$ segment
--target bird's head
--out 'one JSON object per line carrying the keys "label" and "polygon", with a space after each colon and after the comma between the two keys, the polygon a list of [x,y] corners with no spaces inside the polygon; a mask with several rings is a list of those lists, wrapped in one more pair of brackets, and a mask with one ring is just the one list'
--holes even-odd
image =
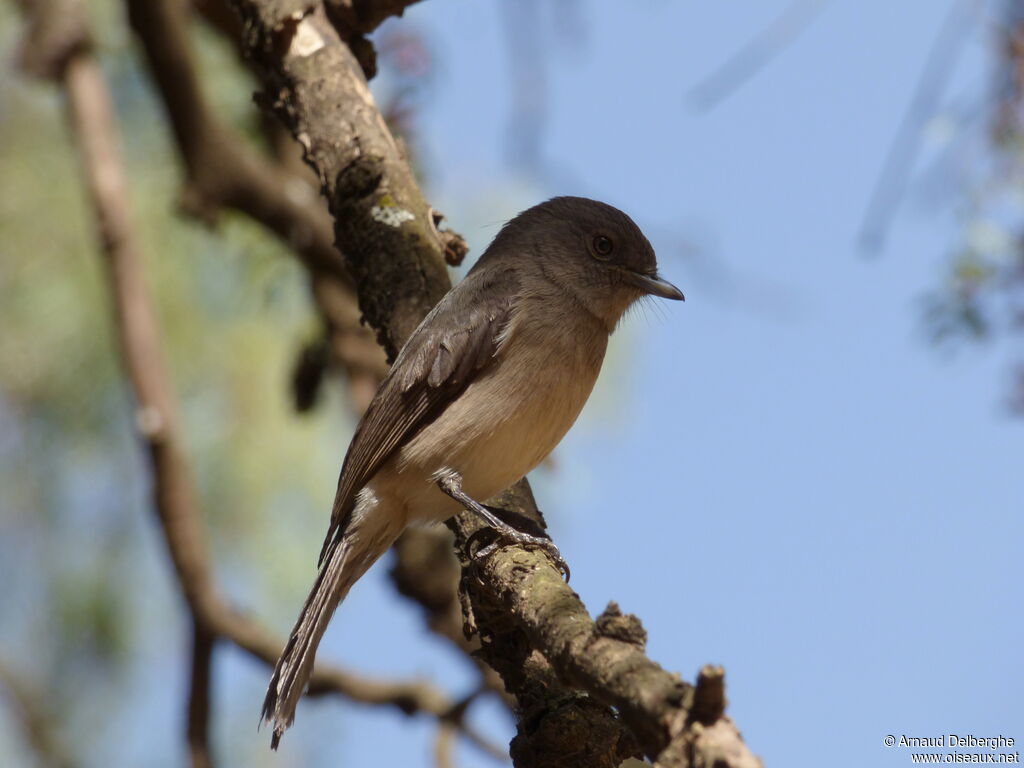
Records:
{"label": "bird's head", "polygon": [[628,215],[608,204],[580,197],[556,197],[524,211],[506,224],[488,251],[497,257],[516,260],[518,269],[528,270],[563,290],[613,329],[627,307],[640,298],[649,295],[676,300],[684,299],[681,291],[658,275],[656,257],[649,241]]}

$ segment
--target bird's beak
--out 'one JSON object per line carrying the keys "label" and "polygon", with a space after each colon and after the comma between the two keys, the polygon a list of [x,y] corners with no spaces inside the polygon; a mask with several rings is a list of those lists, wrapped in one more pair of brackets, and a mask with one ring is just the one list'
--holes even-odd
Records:
{"label": "bird's beak", "polygon": [[649,275],[625,269],[624,274],[626,281],[648,294],[674,300],[685,300],[684,294],[675,286],[655,273]]}

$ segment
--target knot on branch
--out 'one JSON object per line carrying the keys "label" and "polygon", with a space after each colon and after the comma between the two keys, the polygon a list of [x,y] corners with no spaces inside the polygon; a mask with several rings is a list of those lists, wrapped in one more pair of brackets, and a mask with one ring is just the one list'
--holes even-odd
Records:
{"label": "knot on branch", "polygon": [[612,600],[604,611],[596,620],[596,631],[600,636],[632,644],[642,649],[646,646],[647,634],[640,621],[635,615],[622,613],[617,603]]}
{"label": "knot on branch", "polygon": [[37,0],[29,17],[30,23],[27,33],[18,51],[18,64],[24,72],[42,79],[56,80],[62,76],[67,65],[73,56],[92,47],[83,7],[80,3],[69,0]]}
{"label": "knot on branch", "polygon": [[222,195],[215,185],[208,185],[202,178],[189,178],[179,192],[177,203],[178,211],[184,216],[195,220],[208,229],[214,229],[218,222],[223,203]]}
{"label": "knot on branch", "polygon": [[265,54],[269,54],[280,58],[288,52],[302,20],[314,10],[316,3],[309,0],[273,0],[258,4],[235,2],[234,4],[244,23],[247,46],[252,50],[259,49]]}
{"label": "knot on branch", "polygon": [[518,734],[510,742],[510,755],[515,765],[533,768],[561,768],[586,765],[590,768],[617,768],[625,759],[641,757],[642,752],[632,735],[617,721],[608,717],[608,709],[587,695],[576,695],[566,698],[556,706],[543,709],[533,717],[524,720]]}
{"label": "knot on branch", "polygon": [[439,227],[445,216],[432,208],[429,208],[429,219],[434,233],[443,249],[445,262],[451,266],[459,266],[468,252],[469,246],[461,235],[448,229],[442,231]]}
{"label": "knot on branch", "polygon": [[135,418],[136,428],[145,440],[153,445],[166,441],[169,426],[167,417],[154,405],[142,405],[135,411]]}
{"label": "knot on branch", "polygon": [[368,196],[375,192],[380,185],[384,174],[384,160],[380,156],[360,154],[343,168],[338,174],[335,182],[336,190],[335,199],[357,200]]}
{"label": "knot on branch", "polygon": [[300,413],[309,412],[316,406],[330,361],[330,348],[329,341],[325,334],[321,334],[314,340],[309,342],[302,347],[293,365],[291,377],[291,388],[295,410]]}
{"label": "knot on branch", "polygon": [[370,40],[361,34],[357,33],[345,38],[349,48],[359,64],[367,81],[376,76],[378,71],[376,50]]}
{"label": "knot on branch", "polygon": [[681,744],[673,744],[658,757],[655,766],[687,765],[693,768],[763,768],[763,762],[746,748],[735,724],[727,717],[722,717],[714,723],[707,726],[694,722],[688,730],[686,738]]}
{"label": "knot on branch", "polygon": [[724,713],[726,705],[724,678],[725,673],[723,666],[705,665],[699,673],[694,694],[694,700],[690,715],[691,720],[708,725],[718,720]]}
{"label": "knot on branch", "polygon": [[401,17],[406,7],[418,1],[416,0],[324,0],[329,17],[341,33],[352,33],[368,34],[376,29],[383,21],[392,16]]}

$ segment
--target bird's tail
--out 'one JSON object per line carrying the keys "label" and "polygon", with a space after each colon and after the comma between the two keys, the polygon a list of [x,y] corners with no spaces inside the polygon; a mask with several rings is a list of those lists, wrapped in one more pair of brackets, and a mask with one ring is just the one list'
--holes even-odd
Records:
{"label": "bird's tail", "polygon": [[402,526],[383,508],[357,510],[344,533],[335,537],[327,549],[316,579],[274,670],[264,701],[261,719],[273,722],[272,748],[276,749],[283,733],[293,722],[297,703],[311,675],[317,647],[335,610],[352,586],[401,534]]}

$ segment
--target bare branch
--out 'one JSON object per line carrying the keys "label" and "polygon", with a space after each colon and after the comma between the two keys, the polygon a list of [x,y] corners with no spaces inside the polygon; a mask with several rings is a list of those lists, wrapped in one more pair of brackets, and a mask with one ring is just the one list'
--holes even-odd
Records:
{"label": "bare branch", "polygon": [[863,221],[859,239],[863,248],[870,252],[877,252],[883,247],[890,220],[899,202],[903,198],[927,121],[932,117],[943,88],[954,68],[964,41],[971,26],[970,10],[975,0],[958,0],[951,5],[930,50],[913,95],[901,122],[871,196]]}
{"label": "bare branch", "polygon": [[824,7],[826,0],[793,0],[779,17],[752,39],[714,72],[691,90],[690,96],[697,107],[705,111],[710,110],[726,99],[762,70],[772,59],[793,42],[814,20]]}
{"label": "bare branch", "polygon": [[[230,208],[245,214],[279,238],[310,269],[312,297],[323,318],[328,338],[329,361],[341,368],[349,380],[354,408],[361,412],[386,369],[385,357],[373,341],[372,335],[361,323],[351,280],[340,253],[334,246],[330,217],[314,187],[307,169],[298,170],[288,156],[277,162],[255,151],[242,137],[217,120],[205,99],[188,35],[188,6],[181,0],[126,0],[131,23],[141,43],[163,103],[188,177],[180,199],[183,211],[209,225],[216,221],[221,209]],[[241,34],[236,15],[216,0],[208,0],[200,5],[207,19],[226,35]]]}
{"label": "bare branch", "polygon": [[[106,263],[120,348],[136,400],[136,426],[148,450],[153,476],[153,505],[178,583],[194,622],[196,631],[188,724],[189,745],[196,765],[209,760],[205,736],[208,702],[209,657],[216,637],[225,638],[268,665],[276,661],[283,644],[246,616],[226,604],[213,583],[198,505],[180,434],[174,402],[163,361],[157,323],[143,275],[140,243],[130,219],[126,178],[109,90],[87,46],[88,36],[84,25],[77,35],[62,34],[53,39],[77,41],[43,58],[57,63],[46,72],[65,86],[68,116],[98,226],[100,249]],[[318,664],[311,679],[310,695],[340,694],[359,703],[395,707],[408,714],[424,713],[449,723],[454,705],[443,694],[427,683],[384,682],[362,678],[341,670]],[[39,18],[57,9],[68,10],[65,0],[32,4],[30,35],[54,27]],[[26,48],[43,43],[43,37],[33,37]],[[481,742],[477,734],[470,734],[472,743]],[[76,17],[85,25],[79,5]]]}
{"label": "bare branch", "polygon": [[187,711],[187,740],[192,768],[212,768],[213,762],[210,749],[208,727],[209,723],[211,663],[216,637],[202,626],[194,623],[190,681]]}
{"label": "bare branch", "polygon": [[186,166],[188,179],[181,201],[183,208],[190,214],[211,224],[223,208],[235,208],[268,228],[294,250],[311,267],[347,280],[341,254],[334,248],[330,220],[313,190],[301,178],[267,161],[214,118],[202,93],[199,75],[194,66],[187,25],[187,6],[180,0],[126,0],[131,25],[141,41],[153,75],[165,104],[176,142]]}
{"label": "bare branch", "polygon": [[327,0],[326,7],[336,28],[342,33],[345,29],[365,35],[370,33],[390,17],[403,15],[405,8],[421,0]]}
{"label": "bare branch", "polygon": [[0,660],[0,695],[5,693],[11,704],[26,742],[38,757],[40,764],[52,768],[71,768],[75,763],[55,732],[53,713],[47,711],[44,705],[45,697],[33,689],[4,662]]}
{"label": "bare branch", "polygon": [[434,762],[436,768],[456,768],[452,755],[454,744],[454,729],[450,723],[439,723],[438,730],[435,738],[434,749]]}

